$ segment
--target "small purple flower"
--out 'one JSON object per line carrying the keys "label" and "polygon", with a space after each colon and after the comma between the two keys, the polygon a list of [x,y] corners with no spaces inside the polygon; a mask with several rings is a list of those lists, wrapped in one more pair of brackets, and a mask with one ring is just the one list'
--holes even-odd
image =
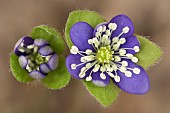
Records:
{"label": "small purple flower", "polygon": [[42,39],[35,39],[35,40],[30,37],[26,36],[22,38],[18,40],[18,41],[15,45],[14,49],[14,53],[19,56],[19,63],[22,68],[28,71],[29,74],[32,78],[39,79],[46,77],[49,72],[56,69],[58,64],[58,57],[57,55],[50,46],[48,42],[46,40]]}
{"label": "small purple flower", "polygon": [[147,75],[144,69],[140,66],[136,64],[138,62],[138,58],[133,55],[140,51],[140,44],[138,40],[134,35],[134,27],[132,21],[125,15],[119,15],[113,18],[112,18],[110,22],[98,24],[94,30],[88,23],[84,22],[79,22],[73,25],[70,32],[70,36],[74,46],[72,46],[70,51],[71,55],[68,56],[66,60],[66,65],[68,70],[72,76],[78,79],[84,79],[87,81],[91,81],[97,86],[104,87],[108,85],[111,79],[120,89],[126,92],[134,94],[142,94],[146,93],[149,89],[149,80]]}

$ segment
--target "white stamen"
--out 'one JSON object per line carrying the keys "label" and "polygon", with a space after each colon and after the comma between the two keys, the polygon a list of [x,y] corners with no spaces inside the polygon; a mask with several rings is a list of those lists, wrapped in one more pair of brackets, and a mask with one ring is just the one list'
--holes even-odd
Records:
{"label": "white stamen", "polygon": [[26,67],[26,68],[28,71],[29,72],[33,71],[32,70],[29,66],[28,64]]}
{"label": "white stamen", "polygon": [[121,50],[120,48],[119,53],[121,56],[126,54],[126,50],[122,49]]}
{"label": "white stamen", "polygon": [[120,40],[119,40],[121,44],[123,44],[127,41],[126,40],[125,38],[120,38]]}
{"label": "white stamen", "polygon": [[122,72],[126,72],[127,70],[127,68],[122,66],[118,69]]}
{"label": "white stamen", "polygon": [[111,65],[109,64],[105,64],[106,69],[108,72],[112,72],[113,70],[113,68],[109,66]]}
{"label": "white stamen", "polygon": [[23,52],[25,52],[25,49],[21,48],[19,48],[18,51]]}
{"label": "white stamen", "polygon": [[88,56],[84,56],[85,60],[87,61],[91,61],[95,59],[95,56],[94,55],[90,55]]}
{"label": "white stamen", "polygon": [[139,52],[140,50],[138,46],[134,46],[134,50],[135,52]]}
{"label": "white stamen", "polygon": [[108,36],[112,35],[111,34],[110,30],[106,30],[106,35]]}
{"label": "white stamen", "polygon": [[113,37],[112,42],[113,43],[117,43],[119,40],[119,38],[117,37]]}
{"label": "white stamen", "polygon": [[108,75],[113,78],[116,76],[114,74],[109,72]]}
{"label": "white stamen", "polygon": [[86,67],[82,67],[80,71],[83,72],[87,69]]}
{"label": "white stamen", "polygon": [[34,54],[35,53],[38,51],[38,47],[36,45],[33,50]]}
{"label": "white stamen", "polygon": [[114,76],[115,83],[116,82],[120,82],[120,77],[118,76]]}
{"label": "white stamen", "polygon": [[109,23],[108,27],[112,30],[116,30],[117,28],[117,24],[115,23]]}
{"label": "white stamen", "polygon": [[124,27],[122,31],[124,33],[128,33],[130,29],[128,28],[130,27]]}
{"label": "white stamen", "polygon": [[80,78],[83,78],[85,76],[85,72],[80,72],[79,75]]}
{"label": "white stamen", "polygon": [[97,47],[101,44],[100,43],[97,38],[93,38],[93,43],[94,43],[96,48],[99,48]]}
{"label": "white stamen", "polygon": [[102,32],[102,26],[99,26],[97,29],[98,32]]}
{"label": "white stamen", "polygon": [[126,71],[125,74],[126,77],[131,77],[132,75],[133,74],[129,71]]}
{"label": "white stamen", "polygon": [[137,63],[138,62],[138,58],[136,57],[132,57],[131,61],[132,59],[132,62]]}
{"label": "white stamen", "polygon": [[89,75],[87,78],[86,76],[86,81],[91,81],[92,79],[91,75],[90,77]]}
{"label": "white stamen", "polygon": [[100,32],[96,32],[95,35],[95,37],[99,37],[100,36]]}
{"label": "white stamen", "polygon": [[88,69],[92,66],[92,63],[88,63],[84,66]]}
{"label": "white stamen", "polygon": [[103,35],[102,38],[102,42],[106,42],[104,41],[108,40],[108,36],[107,35]]}
{"label": "white stamen", "polygon": [[76,46],[72,46],[70,50],[70,53],[75,54],[77,54],[79,51],[77,47]]}
{"label": "white stamen", "polygon": [[86,61],[85,57],[81,57],[80,60],[82,62],[86,62]]}
{"label": "white stamen", "polygon": [[99,64],[96,64],[93,69],[93,72],[97,72],[99,70],[100,66]]}
{"label": "white stamen", "polygon": [[106,68],[103,64],[100,68],[101,73],[102,72],[105,72],[106,70]]}
{"label": "white stamen", "polygon": [[126,66],[124,67],[128,66],[128,62],[126,61],[122,61],[122,66]]}
{"label": "white stamen", "polygon": [[93,39],[89,39],[88,42],[88,44],[91,44],[89,45],[93,44]]}
{"label": "white stamen", "polygon": [[138,68],[134,68],[133,71],[133,73],[138,74],[139,74],[141,70]]}
{"label": "white stamen", "polygon": [[23,41],[20,45],[22,48],[24,45]]}
{"label": "white stamen", "polygon": [[116,63],[117,62],[121,61],[121,58],[119,56],[115,56],[114,58]]}
{"label": "white stamen", "polygon": [[[51,55],[47,56],[45,56],[45,58],[48,62],[51,57]],[[41,56],[43,57],[42,54]]]}
{"label": "white stamen", "polygon": [[71,69],[75,70],[77,66],[76,64],[71,64]]}
{"label": "white stamen", "polygon": [[106,75],[103,73],[100,74],[101,79],[105,80],[106,79]]}
{"label": "white stamen", "polygon": [[33,49],[34,47],[34,45],[30,45],[26,47],[29,49]]}
{"label": "white stamen", "polygon": [[102,32],[105,32],[106,30],[106,26],[104,24],[102,27]]}
{"label": "white stamen", "polygon": [[89,49],[88,49],[85,51],[87,55],[91,54],[93,51]]}
{"label": "white stamen", "polygon": [[129,58],[132,58],[134,56],[132,54],[128,53],[125,55]]}
{"label": "white stamen", "polygon": [[118,69],[117,65],[113,64],[115,65],[111,64],[113,65],[111,66],[114,71],[116,71]]}

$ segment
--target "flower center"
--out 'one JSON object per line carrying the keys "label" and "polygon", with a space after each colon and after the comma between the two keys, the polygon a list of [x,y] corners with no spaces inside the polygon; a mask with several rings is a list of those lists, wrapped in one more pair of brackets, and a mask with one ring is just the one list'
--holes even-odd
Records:
{"label": "flower center", "polygon": [[100,47],[100,48],[97,52],[97,59],[99,63],[109,63],[112,59],[112,52],[110,46],[105,46],[107,47]]}
{"label": "flower center", "polygon": [[37,54],[33,56],[35,60],[36,64],[40,64],[48,62],[45,58],[46,57],[43,57],[39,54]]}

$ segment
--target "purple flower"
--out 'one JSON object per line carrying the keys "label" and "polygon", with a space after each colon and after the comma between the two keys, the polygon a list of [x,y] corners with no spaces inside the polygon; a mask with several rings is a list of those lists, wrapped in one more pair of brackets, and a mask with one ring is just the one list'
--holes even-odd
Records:
{"label": "purple flower", "polygon": [[35,40],[30,37],[26,36],[18,40],[18,41],[15,45],[14,49],[14,53],[19,56],[19,63],[22,68],[28,71],[29,74],[32,78],[39,79],[43,78],[47,76],[49,72],[56,69],[58,64],[58,57],[57,55],[50,46],[48,42],[46,40],[42,39],[35,39]]}
{"label": "purple flower", "polygon": [[138,40],[134,35],[134,27],[132,21],[125,15],[119,15],[113,18],[112,18],[110,22],[98,24],[94,30],[88,23],[84,22],[79,22],[73,25],[70,32],[70,36],[74,46],[72,46],[70,51],[71,53],[66,60],[66,65],[68,70],[72,76],[78,79],[84,79],[87,81],[92,81],[96,86],[103,87],[107,86],[111,80],[121,89],[126,92],[134,94],[142,94],[146,93],[149,89],[149,80],[147,75],[144,69],[140,66],[136,64],[138,62],[138,58],[133,55],[140,51],[140,44]]}

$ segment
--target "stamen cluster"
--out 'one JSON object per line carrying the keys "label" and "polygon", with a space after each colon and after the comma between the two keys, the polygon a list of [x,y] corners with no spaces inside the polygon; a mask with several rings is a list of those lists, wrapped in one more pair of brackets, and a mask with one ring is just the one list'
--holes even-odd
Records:
{"label": "stamen cluster", "polygon": [[[135,46],[131,48],[126,48],[120,47],[125,44],[128,39],[121,36],[124,34],[126,34],[129,32],[130,28],[126,26],[126,27],[123,28],[121,33],[115,37],[112,37],[112,32],[113,34],[116,29],[117,31],[117,24],[115,23],[110,23],[106,25],[99,25],[97,29],[94,37],[88,40],[88,44],[92,46],[94,50],[90,49],[86,49],[85,51],[80,51],[76,46],[72,46],[71,50],[69,51],[73,54],[77,54],[81,55],[80,61],[82,62],[79,64],[71,64],[71,69],[74,70],[79,66],[85,64],[85,66],[81,68],[79,75],[80,78],[84,78],[86,76],[86,82],[87,81],[91,81],[92,79],[92,73],[96,73],[96,72],[100,71],[100,78],[104,80],[106,79],[106,73],[117,82],[120,82],[120,78],[118,74],[117,75],[117,71],[120,71],[125,74],[126,77],[130,77],[134,74],[131,73],[140,74],[140,69],[138,68],[133,68],[129,67],[128,59],[129,61],[130,59],[133,63],[137,63],[138,62],[138,58],[133,55],[134,54],[128,53],[128,50],[132,50],[135,52],[139,52],[139,50],[140,50],[138,46]],[[87,70],[91,70],[89,75],[87,77],[86,74]]]}

